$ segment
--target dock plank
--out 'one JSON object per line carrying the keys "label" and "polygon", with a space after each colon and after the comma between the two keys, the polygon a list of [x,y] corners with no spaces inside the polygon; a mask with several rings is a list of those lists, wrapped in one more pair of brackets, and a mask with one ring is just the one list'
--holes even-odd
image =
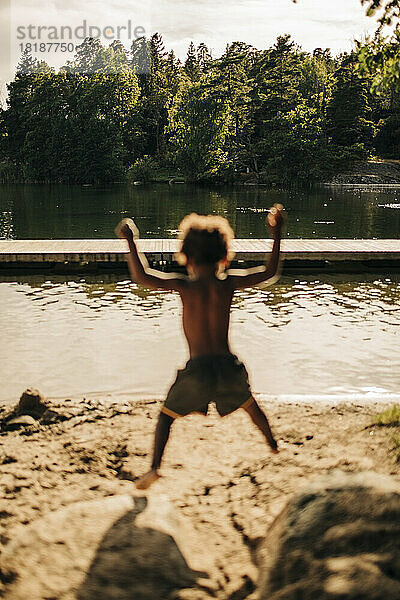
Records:
{"label": "dock plank", "polygon": [[[81,262],[122,262],[128,250],[127,241],[118,239],[59,239],[57,240],[0,240],[0,262],[4,265],[8,263],[48,262],[61,263],[66,261]],[[284,239],[281,244],[286,260],[345,260],[349,261],[372,260],[400,260],[400,239],[384,239],[380,240],[370,239]],[[270,252],[273,242],[269,239],[235,239],[231,244],[238,260],[247,260],[257,262],[263,261],[266,253]],[[149,260],[173,260],[173,255],[179,248],[179,239],[145,239],[138,240],[139,250],[145,253]]]}

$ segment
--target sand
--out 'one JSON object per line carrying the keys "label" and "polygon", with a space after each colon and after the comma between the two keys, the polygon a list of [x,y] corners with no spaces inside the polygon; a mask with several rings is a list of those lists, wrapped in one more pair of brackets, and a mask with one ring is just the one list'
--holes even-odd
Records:
{"label": "sand", "polygon": [[[241,588],[250,598],[257,578],[255,547],[290,495],[308,480],[334,469],[349,471],[372,470],[390,475],[400,481],[400,467],[391,451],[391,430],[372,426],[373,416],[385,406],[376,404],[367,405],[341,404],[335,406],[319,403],[287,403],[271,400],[265,407],[280,448],[279,455],[272,455],[263,439],[243,410],[221,420],[213,408],[207,418],[195,415],[174,422],[161,473],[163,477],[154,484],[149,493],[167,495],[191,521],[200,534],[207,535],[225,582],[226,597]],[[0,542],[3,547],[13,536],[14,529],[73,502],[132,492],[135,483],[124,478],[135,478],[148,470],[155,424],[160,404],[156,401],[130,403],[128,398],[66,399],[62,404],[53,402],[54,409],[64,414],[66,420],[49,425],[36,424],[1,434],[0,439],[0,527]]]}

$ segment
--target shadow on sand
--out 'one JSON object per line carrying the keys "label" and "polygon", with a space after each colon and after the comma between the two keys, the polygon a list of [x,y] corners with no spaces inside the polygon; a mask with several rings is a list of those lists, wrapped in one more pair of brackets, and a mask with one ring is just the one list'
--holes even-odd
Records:
{"label": "shadow on sand", "polygon": [[135,507],[117,520],[104,536],[100,543],[87,575],[77,594],[78,600],[129,600],[166,599],[175,591],[186,588],[206,589],[197,583],[198,578],[209,578],[207,573],[195,571],[190,568],[172,536],[150,527],[139,527],[135,525],[136,518],[147,507],[147,499],[143,497],[134,497]]}

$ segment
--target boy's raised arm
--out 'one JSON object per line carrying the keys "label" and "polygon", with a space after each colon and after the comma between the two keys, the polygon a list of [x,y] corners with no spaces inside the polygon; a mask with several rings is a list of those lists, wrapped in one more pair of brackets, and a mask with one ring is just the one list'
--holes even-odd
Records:
{"label": "boy's raised arm", "polygon": [[270,285],[276,282],[280,276],[280,247],[282,227],[284,223],[283,206],[279,204],[275,204],[270,210],[267,220],[268,225],[274,241],[272,251],[266,264],[261,266],[248,269],[229,269],[227,273],[234,289],[238,289],[250,287],[258,285],[262,283],[266,283]]}
{"label": "boy's raised arm", "polygon": [[179,290],[185,285],[185,276],[175,273],[166,273],[153,269],[149,268],[147,260],[144,254],[138,252],[135,240],[139,237],[139,232],[134,222],[130,219],[123,219],[119,224],[115,230],[118,237],[128,240],[129,252],[127,260],[131,276],[134,281],[146,287],[156,289]]}

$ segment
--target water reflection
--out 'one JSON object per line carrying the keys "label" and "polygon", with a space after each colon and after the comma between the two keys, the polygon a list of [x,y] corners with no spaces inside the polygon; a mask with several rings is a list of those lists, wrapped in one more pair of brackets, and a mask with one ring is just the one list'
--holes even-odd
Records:
{"label": "water reflection", "polygon": [[[1,401],[15,400],[26,386],[36,386],[49,396],[81,395],[94,392],[109,393],[128,393],[135,397],[152,397],[164,394],[174,376],[175,369],[185,361],[187,352],[180,321],[181,310],[179,298],[173,293],[144,290],[121,275],[90,275],[81,278],[36,275],[17,279],[3,275],[0,280],[0,304],[8,309],[0,313],[1,350],[0,357]],[[333,394],[366,393],[374,388],[395,394],[400,391],[398,352],[400,276],[380,277],[372,275],[351,276],[351,281],[340,275],[309,276],[299,278],[285,277],[273,288],[244,290],[236,295],[233,303],[231,341],[234,349],[248,365],[254,391],[266,394]]]}
{"label": "water reflection", "polygon": [[238,238],[265,237],[264,217],[267,209],[273,202],[282,202],[287,208],[290,217],[286,236],[294,238],[398,238],[400,230],[400,213],[398,199],[400,188],[376,189],[317,188],[309,191],[267,189],[263,187],[217,188],[198,187],[183,185],[131,186],[122,184],[103,187],[89,187],[58,185],[0,185],[0,237],[14,239],[113,238],[115,225],[122,217],[134,216],[144,238],[175,237],[178,223],[188,212],[215,213],[227,216]]}

